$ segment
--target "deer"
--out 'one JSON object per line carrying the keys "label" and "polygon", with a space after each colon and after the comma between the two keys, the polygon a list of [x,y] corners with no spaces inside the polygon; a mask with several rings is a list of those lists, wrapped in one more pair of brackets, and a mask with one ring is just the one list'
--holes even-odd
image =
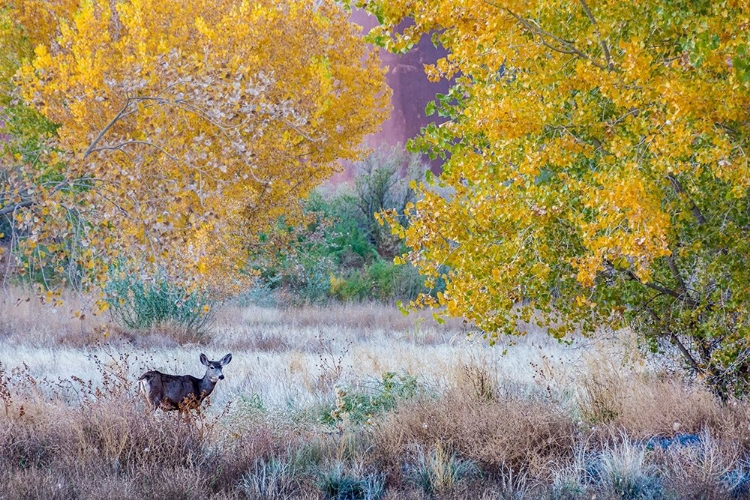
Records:
{"label": "deer", "polygon": [[200,362],[207,367],[204,377],[200,379],[190,375],[177,375],[165,374],[158,371],[147,371],[138,380],[139,391],[144,398],[148,407],[152,412],[159,408],[165,411],[179,410],[181,414],[194,409],[199,409],[204,399],[212,393],[218,381],[224,379],[222,368],[232,361],[232,354],[227,354],[219,361],[210,361],[205,354],[200,353]]}

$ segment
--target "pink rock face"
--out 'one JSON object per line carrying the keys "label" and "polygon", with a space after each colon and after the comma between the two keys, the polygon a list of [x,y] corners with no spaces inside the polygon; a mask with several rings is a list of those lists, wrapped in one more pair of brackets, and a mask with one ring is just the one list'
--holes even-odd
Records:
{"label": "pink rock face", "polygon": [[[380,50],[380,55],[383,67],[388,67],[387,82],[393,91],[392,98],[392,110],[390,118],[385,121],[380,132],[368,137],[367,142],[368,147],[395,146],[404,146],[408,140],[418,135],[421,128],[433,121],[444,121],[435,115],[429,117],[425,116],[425,107],[428,102],[434,100],[436,93],[447,93],[449,84],[443,80],[437,83],[430,82],[424,72],[424,65],[433,63],[447,53],[442,47],[436,48],[428,37],[422,39],[417,46],[403,56]],[[352,12],[352,21],[363,27],[363,35],[378,24],[377,18],[357,9]],[[343,173],[335,175],[331,182],[341,182],[351,178],[350,165],[345,165]],[[441,159],[430,162],[432,171],[440,172]],[[424,161],[429,161],[426,155]]]}

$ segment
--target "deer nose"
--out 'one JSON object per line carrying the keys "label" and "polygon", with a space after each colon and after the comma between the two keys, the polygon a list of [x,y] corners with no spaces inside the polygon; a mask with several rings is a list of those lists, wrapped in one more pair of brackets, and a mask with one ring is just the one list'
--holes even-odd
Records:
{"label": "deer nose", "polygon": [[222,375],[220,375],[219,378],[219,380],[223,380],[225,377]]}

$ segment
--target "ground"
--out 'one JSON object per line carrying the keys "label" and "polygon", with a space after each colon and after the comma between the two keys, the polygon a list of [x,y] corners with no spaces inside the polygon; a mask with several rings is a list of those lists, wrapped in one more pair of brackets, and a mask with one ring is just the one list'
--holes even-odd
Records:
{"label": "ground", "polygon": [[[46,306],[16,288],[0,299],[0,362],[4,372],[0,392],[5,411],[0,411],[0,477],[9,489],[3,498],[92,497],[116,490],[122,498],[154,497],[327,498],[506,498],[626,498],[746,498],[750,493],[750,413],[747,402],[719,403],[700,385],[639,351],[633,332],[602,329],[593,338],[578,337],[560,344],[539,331],[492,346],[459,320],[437,325],[429,314],[402,316],[393,306],[380,304],[335,305],[286,309],[230,304],[218,309],[216,323],[204,338],[166,328],[145,333],[128,332],[108,323],[106,315],[79,320],[71,313],[85,305],[70,296],[62,307]],[[135,393],[137,377],[146,370],[202,376],[201,352],[216,360],[228,353],[234,354],[204,411],[187,422],[168,414],[149,415]]]}

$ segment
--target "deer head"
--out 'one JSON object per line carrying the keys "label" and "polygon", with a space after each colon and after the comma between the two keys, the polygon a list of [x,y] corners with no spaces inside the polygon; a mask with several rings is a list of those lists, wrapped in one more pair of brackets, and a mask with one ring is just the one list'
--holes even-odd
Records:
{"label": "deer head", "polygon": [[205,354],[201,353],[200,358],[201,363],[207,367],[205,376],[214,384],[218,382],[218,380],[223,380],[224,376],[222,371],[223,367],[231,362],[232,358],[232,354],[228,354],[218,361],[210,361]]}

